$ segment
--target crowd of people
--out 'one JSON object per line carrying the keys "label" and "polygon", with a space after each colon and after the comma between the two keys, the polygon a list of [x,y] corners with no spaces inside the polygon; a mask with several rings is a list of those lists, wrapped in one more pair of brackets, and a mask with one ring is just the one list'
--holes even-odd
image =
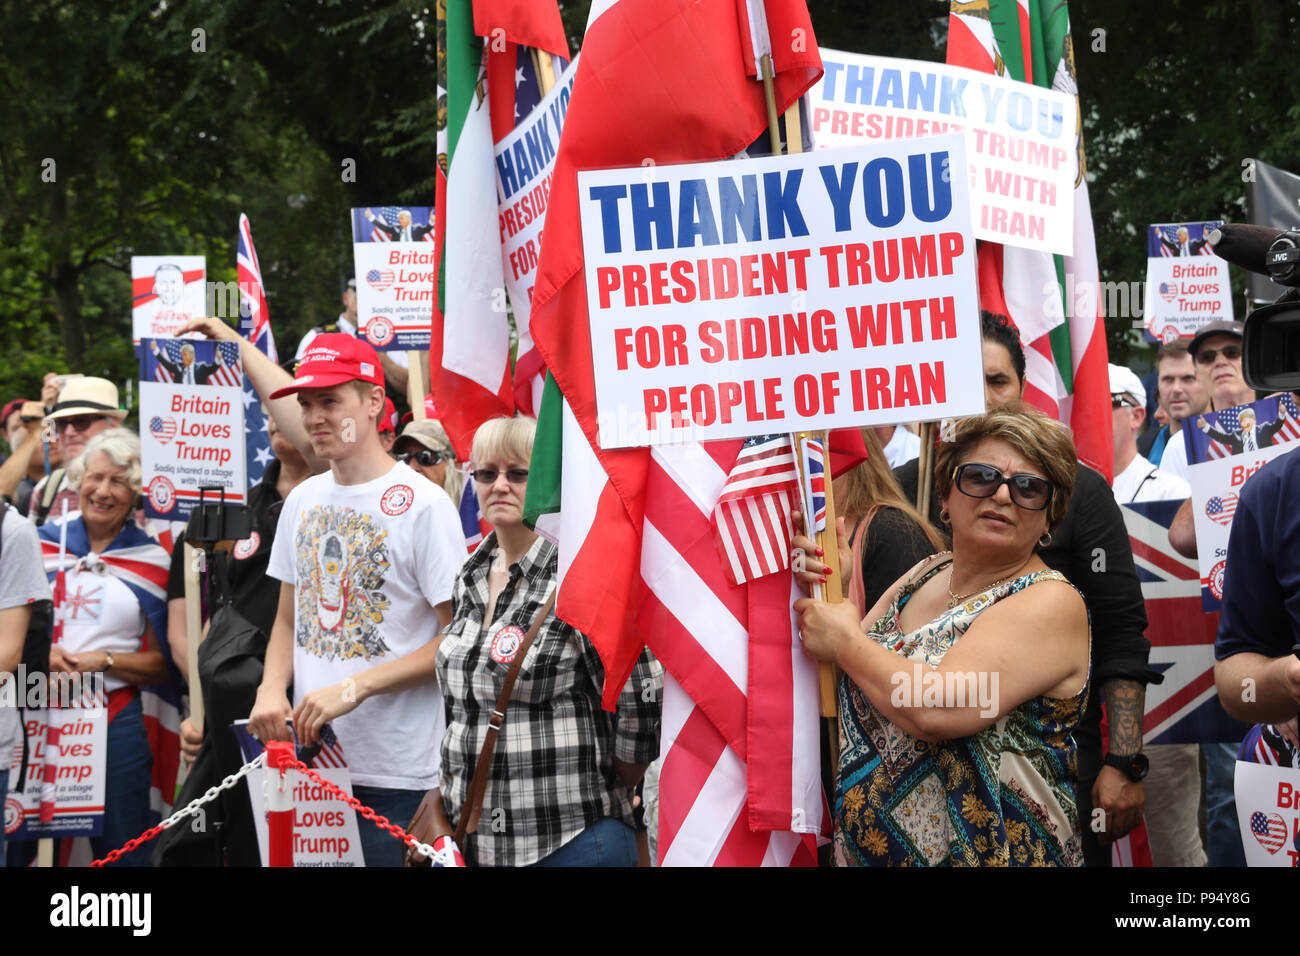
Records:
{"label": "crowd of people", "polygon": [[[228,724],[243,717],[255,739],[340,744],[358,800],[402,825],[432,803],[473,865],[646,865],[654,837],[654,762],[659,755],[663,668],[645,650],[612,713],[601,709],[604,668],[589,639],[555,615],[558,549],[523,522],[535,423],[523,417],[485,422],[462,463],[437,420],[400,421],[388,391],[405,389],[407,368],[355,337],[355,292],[336,323],[309,333],[286,368],[274,363],[218,318],[192,319],[179,333],[238,343],[246,374],[265,404],[273,461],[248,496],[248,534],[218,547],[199,614],[187,604],[184,532],[145,519],[140,504],[142,456],[113,382],[92,376],[48,375],[39,400],[11,400],[0,415],[10,455],[0,466],[0,672],[16,671],[38,603],[51,600],[60,567],[61,636],[48,652],[50,674],[103,674],[109,712],[104,830],[92,845],[97,857],[148,827],[151,755],[141,719],[139,687],[188,677],[193,619],[202,621],[199,673],[206,720],[181,724],[181,748],[191,770],[182,795],[198,795],[243,764]],[[1156,866],[1244,865],[1231,789],[1238,743],[1144,744],[1145,687],[1153,681],[1144,601],[1120,504],[1189,499],[1185,428],[1209,429],[1203,415],[1255,400],[1241,373],[1242,324],[1218,321],[1159,349],[1153,380],[1155,413],[1137,373],[1111,365],[1114,482],[1078,462],[1070,431],[1022,402],[1026,360],[1017,330],[1004,316],[981,315],[986,413],[947,424],[935,451],[929,512],[917,510],[921,440],[907,425],[862,429],[867,459],[833,481],[846,601],[797,601],[804,651],[839,667],[839,767],[826,787],[834,821],[833,861],[840,865],[1110,865],[1113,845],[1143,822]],[[1261,723],[1288,762],[1300,692],[1300,663],[1289,652],[1300,636],[1300,580],[1287,555],[1299,458],[1287,454],[1247,484],[1238,506],[1218,644],[1216,676],[1227,714]],[[252,809],[243,793],[226,793],[213,807],[222,824],[201,837],[174,833],[115,864],[259,863]],[[362,819],[358,824],[366,866],[402,866],[404,845]],[[469,553],[458,506],[467,481],[490,533]],[[799,536],[796,578],[807,587],[829,572],[815,542]],[[1172,524],[1169,543],[1187,556],[1197,553],[1189,500]],[[17,714],[0,707],[0,754],[22,743]],[[908,680],[968,689],[970,694],[898,694]],[[1273,440],[1241,416],[1246,449]],[[32,843],[11,843],[7,865],[27,865]],[[1262,688],[1243,702],[1242,680]]]}

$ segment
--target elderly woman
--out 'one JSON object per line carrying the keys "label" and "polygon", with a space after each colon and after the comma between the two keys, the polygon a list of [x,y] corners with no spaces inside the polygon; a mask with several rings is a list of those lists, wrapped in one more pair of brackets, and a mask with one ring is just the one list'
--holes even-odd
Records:
{"label": "elderly woman", "polygon": [[463,487],[464,477],[458,465],[449,439],[439,422],[432,419],[410,421],[394,443],[391,451],[394,458],[405,463],[446,491],[453,503],[459,505]]}
{"label": "elderly woman", "polygon": [[[1018,405],[960,421],[937,456],[936,471],[943,512],[953,531],[953,551],[926,559],[896,581],[859,624],[852,604],[830,605],[805,598],[797,602],[806,651],[821,660],[835,661],[845,673],[840,685],[841,753],[835,803],[835,855],[841,865],[1082,865],[1075,799],[1075,747],[1071,734],[1086,707],[1091,635],[1081,595],[1034,553],[1065,513],[1078,466],[1069,433],[1037,411]],[[808,561],[804,580],[824,574],[824,565]]]}
{"label": "elderly woman", "polygon": [[[462,849],[469,863],[480,865],[631,866],[638,862],[631,795],[647,763],[657,755],[661,667],[645,652],[620,696],[614,715],[601,709],[604,669],[591,641],[558,618],[551,608],[523,661],[493,757],[476,829]],[[523,524],[523,509],[535,424],[530,418],[494,419],[478,428],[471,450],[472,475],[482,514],[494,529],[464,564],[453,593],[453,618],[436,653],[437,675],[450,714],[441,752],[441,796],[449,822],[458,824],[497,699],[520,642],[557,586],[557,548]]]}
{"label": "elderly woman", "polygon": [[[169,674],[160,647],[165,637],[166,608],[164,599],[169,558],[165,550],[130,519],[141,487],[140,440],[133,432],[117,427],[94,437],[69,467],[69,483],[79,491],[80,513],[63,521],[57,514],[39,530],[46,571],[55,588],[56,607],[63,612],[62,637],[50,648],[50,674],[102,674],[108,709],[105,809],[102,836],[91,840],[97,858],[149,828],[152,757],[145,731],[139,686],[164,682]],[[120,865],[148,866],[148,846],[121,858]]]}

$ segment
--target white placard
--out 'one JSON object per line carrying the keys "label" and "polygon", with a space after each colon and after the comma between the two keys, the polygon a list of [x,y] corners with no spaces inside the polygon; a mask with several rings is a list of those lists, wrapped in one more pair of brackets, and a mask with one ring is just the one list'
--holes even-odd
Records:
{"label": "white placard", "polygon": [[1223,222],[1155,224],[1148,228],[1148,262],[1144,301],[1144,325],[1151,338],[1163,342],[1194,335],[1197,329],[1211,321],[1233,319],[1229,266],[1227,261],[1212,254],[1206,237]]}
{"label": "white placard", "polygon": [[950,135],[923,140],[852,147],[843,150],[702,164],[580,172],[579,193],[601,446],[620,447],[945,418],[984,411],[977,293],[966,178],[948,173],[966,166],[962,136]]}
{"label": "white placard", "polygon": [[1300,769],[1237,761],[1234,781],[1235,801],[1247,867],[1295,867],[1300,865]]}
{"label": "white placard", "polygon": [[1073,95],[951,65],[847,53],[821,48],[825,74],[809,92],[812,134],[819,149],[961,131],[965,135],[974,233],[977,239],[1067,255],[1073,251],[1074,186],[1077,172],[1077,105]]}
{"label": "white placard", "polygon": [[182,324],[192,318],[207,315],[205,256],[133,256],[131,260],[133,299],[133,340],[137,345],[143,338],[160,337],[174,337]]}
{"label": "white placard", "polygon": [[[293,867],[363,867],[364,863],[356,813],[346,802],[331,795],[321,786],[298,771],[291,771],[293,815]],[[267,770],[260,768],[250,772],[246,777],[254,810],[254,823],[263,867],[268,863],[268,828],[265,797],[263,791]],[[312,771],[352,796],[349,772],[345,767]],[[393,821],[402,825],[407,821]]]}
{"label": "white placard", "polygon": [[[103,704],[45,710],[25,710],[23,728],[29,751],[27,774],[22,792],[14,791],[20,771],[21,747],[15,747],[8,764],[10,785],[4,808],[5,839],[17,840],[53,837],[98,836],[102,832],[106,785],[105,766],[106,756],[107,708]],[[51,756],[56,767],[55,807],[52,821],[46,825],[39,822],[42,782],[45,764]],[[53,715],[60,730],[56,753],[47,747],[47,717]]]}
{"label": "white placard", "polygon": [[434,289],[435,219],[433,206],[376,206],[352,209],[354,261],[356,279],[358,335],[380,351],[428,350]]}

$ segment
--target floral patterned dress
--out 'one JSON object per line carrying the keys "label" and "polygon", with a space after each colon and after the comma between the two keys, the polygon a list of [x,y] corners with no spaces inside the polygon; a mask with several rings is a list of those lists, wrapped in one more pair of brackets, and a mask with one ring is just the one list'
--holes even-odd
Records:
{"label": "floral patterned dress", "polygon": [[[981,731],[965,738],[929,743],[910,736],[877,710],[847,675],[840,681],[840,763],[835,802],[835,859],[837,865],[906,866],[1082,866],[1075,796],[1076,750],[1072,735],[1086,708],[1089,676],[1077,694],[1067,698],[1038,697],[1026,701]],[[918,672],[937,666],[983,610],[1039,581],[1067,579],[1050,569],[1027,574],[974,597],[906,635],[897,625],[901,611],[914,592],[952,561],[949,555],[919,569],[867,636],[906,659],[918,662]]]}

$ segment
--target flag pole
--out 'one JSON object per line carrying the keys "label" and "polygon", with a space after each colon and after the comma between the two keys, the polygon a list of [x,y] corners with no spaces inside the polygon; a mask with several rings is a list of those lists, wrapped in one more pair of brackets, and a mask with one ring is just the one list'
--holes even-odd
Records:
{"label": "flag pole", "polygon": [[918,512],[928,520],[933,486],[935,422],[923,422],[920,426],[920,447],[918,465],[917,494],[916,499]]}
{"label": "flag pole", "polygon": [[425,400],[428,391],[425,385],[421,360],[421,356],[427,357],[430,353],[426,351],[411,350],[406,352],[408,359],[408,373],[407,396],[412,412],[413,420],[422,421],[427,418]]}

